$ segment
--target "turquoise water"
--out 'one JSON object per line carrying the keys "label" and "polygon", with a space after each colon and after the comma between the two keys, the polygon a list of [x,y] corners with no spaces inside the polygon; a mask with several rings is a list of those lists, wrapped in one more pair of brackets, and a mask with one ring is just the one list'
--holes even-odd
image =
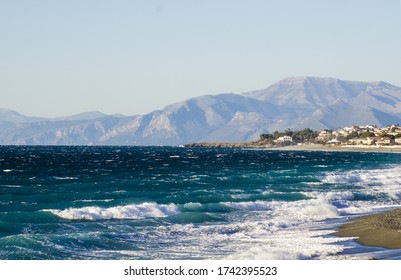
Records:
{"label": "turquoise water", "polygon": [[330,233],[347,218],[400,206],[401,192],[401,154],[381,153],[317,152],[198,148],[154,147],[58,147],[0,146],[0,259],[305,259],[368,258],[374,255],[380,259],[401,256],[399,251],[362,247],[350,239],[333,237]]}

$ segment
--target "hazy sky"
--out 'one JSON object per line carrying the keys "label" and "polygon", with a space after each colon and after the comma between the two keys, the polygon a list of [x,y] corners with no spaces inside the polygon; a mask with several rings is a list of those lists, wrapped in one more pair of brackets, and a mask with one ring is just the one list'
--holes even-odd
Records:
{"label": "hazy sky", "polygon": [[293,76],[313,76],[334,77],[347,80],[376,81],[381,80],[401,86],[401,13],[399,0],[195,0],[36,0],[0,0],[0,107],[12,109],[28,115],[49,117],[76,114],[84,111],[99,110],[105,113],[120,113],[128,115],[142,114],[194,96],[227,92],[239,93],[264,88],[281,79]]}

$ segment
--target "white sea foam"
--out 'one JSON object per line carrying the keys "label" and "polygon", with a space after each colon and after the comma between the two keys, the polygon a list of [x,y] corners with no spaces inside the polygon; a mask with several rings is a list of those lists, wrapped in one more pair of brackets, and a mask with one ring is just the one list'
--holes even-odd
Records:
{"label": "white sea foam", "polygon": [[[182,242],[179,246],[174,246],[168,250],[178,256],[204,257],[203,253],[205,253],[211,258],[214,254],[213,250],[216,249],[217,258],[232,259],[271,259],[275,260],[288,259],[325,259],[343,251],[349,247],[334,242],[350,240],[353,238],[341,238],[328,235],[334,231],[323,229],[328,226],[323,223],[319,224],[320,228],[316,226],[312,227],[310,223],[304,223],[294,220],[294,225],[292,226],[281,221],[282,227],[278,226],[280,219],[279,217],[263,216],[263,211],[260,216],[248,216],[245,221],[233,222],[229,224],[193,226],[189,224],[182,225],[160,226],[151,233],[166,241],[179,235]],[[217,248],[224,246],[226,255],[221,255],[222,252]],[[188,246],[182,246],[182,244],[188,244]]]}
{"label": "white sea foam", "polygon": [[365,183],[380,185],[397,184],[401,184],[401,167],[396,167],[385,169],[357,170],[345,172],[332,172],[327,174],[322,178],[322,182],[329,183]]}
{"label": "white sea foam", "polygon": [[253,195],[249,194],[232,194],[230,195],[232,199],[240,199],[245,200],[243,199],[248,199]]}
{"label": "white sea foam", "polygon": [[[189,224],[162,225],[156,228],[146,229],[146,235],[152,235],[155,239],[162,240],[176,239],[179,235],[180,244],[170,247],[168,253],[160,251],[153,252],[159,258],[165,258],[172,255],[179,257],[204,257],[205,252],[212,259],[214,252],[212,248],[216,248],[216,258],[237,259],[325,259],[346,249],[344,245],[333,243],[350,239],[326,236],[332,231],[325,230],[326,224],[320,223],[320,229],[314,222],[338,216],[337,211],[327,198],[321,197],[306,200],[289,202],[281,201],[268,201],[218,203],[213,204],[217,206],[224,206],[234,211],[239,210],[255,211],[255,215],[247,213],[247,219],[227,224],[213,225],[202,224],[196,226]],[[138,219],[148,217],[160,217],[172,215],[179,213],[178,207],[174,204],[164,205],[153,203],[144,203],[137,205],[131,205],[107,208],[87,207],[76,209],[50,210],[55,214],[67,219],[110,219],[115,218],[120,219],[133,218]],[[201,211],[208,207],[208,204],[190,202],[179,207],[184,211]],[[134,251],[135,255],[146,257],[146,251]],[[225,252],[231,252],[224,256],[218,246],[225,246]]]}
{"label": "white sea foam", "polygon": [[75,180],[79,178],[77,177],[64,177],[54,176],[54,179],[61,180]]}
{"label": "white sea foam", "polygon": [[314,191],[312,192],[302,192],[306,197],[315,198],[323,198],[329,201],[338,201],[349,200],[353,200],[355,196],[353,195],[355,194],[350,191],[332,191],[325,193]]}
{"label": "white sea foam", "polygon": [[350,172],[346,172],[348,173],[339,173],[341,174],[331,173],[327,174],[322,180],[322,182],[327,183],[341,183],[345,184],[348,183],[352,183],[361,182],[362,180],[359,174]]}
{"label": "white sea foam", "polygon": [[[288,218],[298,221],[312,221],[323,220],[329,218],[335,218],[339,216],[337,208],[330,203],[331,200],[341,198],[353,199],[353,195],[351,192],[337,193],[331,193],[323,194],[315,193],[314,199],[291,201],[260,201],[238,202],[222,202],[220,204],[236,210],[257,211],[270,211],[274,217],[278,217],[282,221]],[[293,222],[289,223],[293,225]]]}
{"label": "white sea foam", "polygon": [[222,202],[221,204],[230,208],[236,209],[239,210],[258,211],[262,211],[271,210],[271,205],[270,207],[269,202],[263,201],[257,201],[253,202],[251,201],[249,202]]}
{"label": "white sea foam", "polygon": [[110,202],[114,200],[112,199],[104,199],[94,200],[88,199],[84,199],[82,200],[76,200],[73,202]]}
{"label": "white sea foam", "polygon": [[43,211],[48,211],[64,219],[73,220],[96,220],[119,219],[140,219],[156,217],[165,217],[175,215],[180,213],[179,209],[175,204],[171,204],[165,205],[166,204],[148,203],[144,203],[140,204],[134,204],[122,206],[117,206],[108,208],[96,207],[92,206],[79,208],[70,208],[63,210],[47,209]]}
{"label": "white sea foam", "polygon": [[289,225],[297,224],[306,222],[319,221],[331,218],[335,218],[339,217],[338,209],[327,200],[323,196],[315,199],[294,201],[290,202],[283,202],[273,201],[271,204],[274,215],[273,218],[278,221],[287,223]]}
{"label": "white sea foam", "polygon": [[192,202],[184,204],[184,208],[189,211],[201,211],[203,209],[203,205],[200,203],[193,203]]}
{"label": "white sea foam", "polygon": [[243,202],[225,202],[220,204],[236,210],[255,211],[260,211],[268,213],[267,222],[268,231],[273,231],[298,225],[304,223],[308,223],[316,221],[320,221],[331,218],[336,218],[340,216],[340,214],[337,208],[329,202],[330,201],[322,196],[314,199],[293,201],[286,202],[282,201],[265,201]]}
{"label": "white sea foam", "polygon": [[226,257],[228,259],[243,259],[248,260],[263,259],[282,260],[305,259],[324,259],[344,251],[348,247],[341,245],[335,244],[335,242],[349,240],[352,238],[346,238],[328,237],[324,235],[331,234],[331,231],[323,230],[310,231],[309,229],[293,229],[289,230],[285,230],[252,240],[238,244],[234,253]]}
{"label": "white sea foam", "polygon": [[307,203],[304,207],[303,204],[297,212],[298,216],[309,218],[313,220],[321,220],[331,218],[335,218],[339,216],[338,212],[336,207],[332,205],[325,199],[318,199],[314,201],[309,205]]}
{"label": "white sea foam", "polygon": [[400,200],[401,198],[401,190],[399,189],[387,189],[386,192],[390,199],[391,198],[393,200]]}
{"label": "white sea foam", "polygon": [[[352,238],[340,238],[327,235],[333,231],[325,229],[329,226],[324,221],[331,218],[338,218],[340,214],[339,210],[331,203],[331,199],[336,199],[353,198],[352,193],[347,192],[343,194],[341,192],[328,194],[326,198],[324,195],[318,195],[314,198],[308,200],[290,201],[272,201],[262,205],[266,209],[271,209],[266,212],[265,220],[258,218],[253,222],[251,221],[241,224],[241,228],[230,237],[233,241],[229,246],[236,252],[225,257],[229,259],[273,259],[277,260],[284,259],[324,259],[344,251],[347,247],[341,244],[335,244],[335,242],[350,240]],[[245,207],[249,203],[240,203],[236,204]]]}
{"label": "white sea foam", "polygon": [[0,185],[0,187],[15,188],[21,188],[24,186],[18,185]]}
{"label": "white sea foam", "polygon": [[329,173],[320,180],[325,183],[342,184],[353,184],[359,187],[361,189],[359,191],[364,194],[376,196],[380,194],[386,194],[390,200],[395,200],[397,201],[401,199],[401,167],[396,167],[385,169],[357,170],[345,172]]}

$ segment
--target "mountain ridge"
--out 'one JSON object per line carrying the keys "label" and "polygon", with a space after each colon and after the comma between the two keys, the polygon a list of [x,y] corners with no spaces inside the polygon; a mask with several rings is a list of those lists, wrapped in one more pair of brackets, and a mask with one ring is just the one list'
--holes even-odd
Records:
{"label": "mountain ridge", "polygon": [[296,77],[281,80],[263,89],[238,94],[226,93],[196,97],[168,105],[161,109],[142,115],[127,116],[119,115],[108,115],[98,112],[85,112],[77,115],[58,118],[46,118],[28,117],[8,109],[0,109],[0,144],[5,145],[178,145],[202,141],[249,141],[257,139],[261,133],[280,131],[287,129],[302,129],[308,127],[312,129],[331,129],[356,124],[372,124],[380,126],[401,122],[401,88],[385,82],[367,82],[347,81],[334,78],[308,77]]}

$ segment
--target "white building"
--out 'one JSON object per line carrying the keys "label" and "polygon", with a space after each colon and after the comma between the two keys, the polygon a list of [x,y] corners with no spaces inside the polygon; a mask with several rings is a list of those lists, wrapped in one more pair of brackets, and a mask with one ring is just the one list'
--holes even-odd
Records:
{"label": "white building", "polygon": [[283,143],[288,142],[292,143],[293,141],[293,140],[291,136],[281,136],[283,137],[279,137],[276,141],[278,143]]}
{"label": "white building", "polygon": [[336,139],[333,139],[327,142],[329,144],[335,145],[339,145],[342,143],[340,141]]}
{"label": "white building", "polygon": [[319,134],[317,138],[316,139],[316,140],[321,141],[325,141],[330,140],[331,136],[332,138],[332,133],[326,130],[322,130]]}

